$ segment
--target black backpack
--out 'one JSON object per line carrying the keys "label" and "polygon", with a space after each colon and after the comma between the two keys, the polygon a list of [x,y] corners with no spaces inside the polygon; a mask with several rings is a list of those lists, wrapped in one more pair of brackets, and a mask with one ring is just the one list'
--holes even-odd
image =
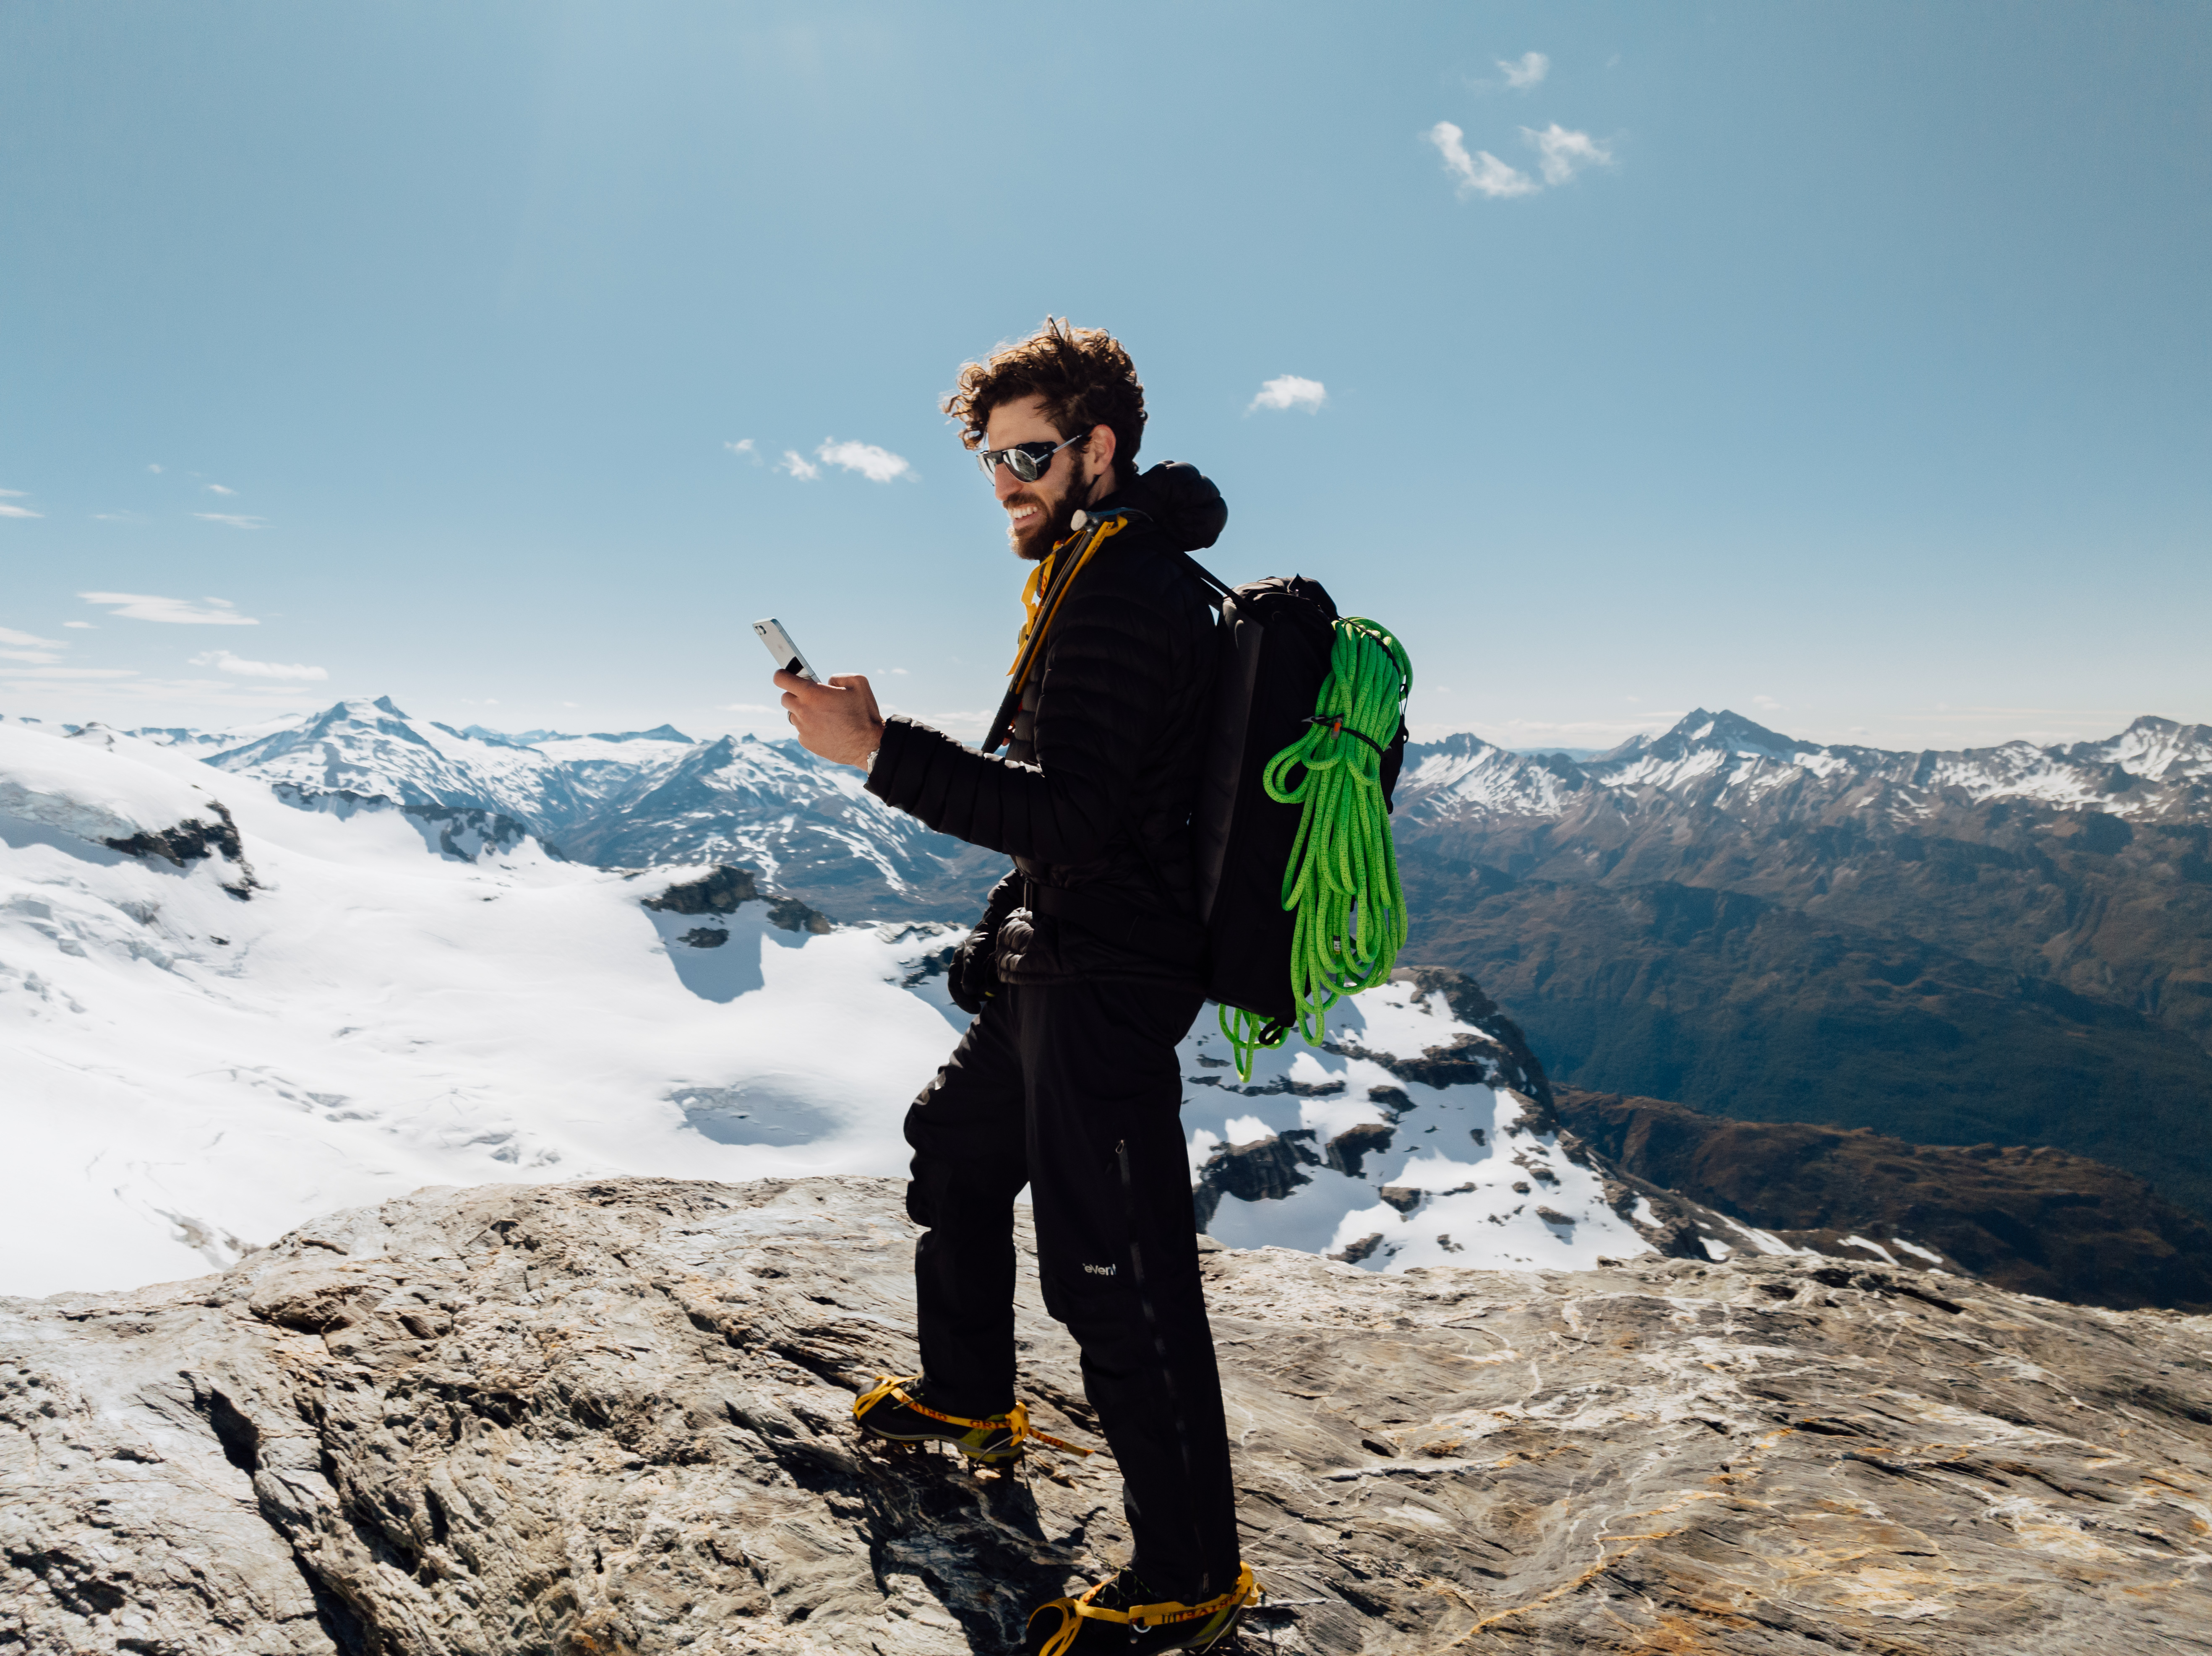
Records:
{"label": "black backpack", "polygon": [[[1298,1017],[1290,969],[1295,917],[1283,904],[1284,877],[1297,840],[1303,807],[1271,798],[1262,777],[1271,760],[1308,734],[1331,664],[1339,615],[1322,584],[1301,576],[1273,577],[1232,589],[1191,561],[1215,597],[1221,618],[1216,687],[1210,706],[1208,749],[1193,823],[1198,878],[1199,914],[1207,936],[1206,992],[1224,1007],[1247,1011],[1262,1024],[1261,1044],[1274,1045]],[[1380,776],[1387,809],[1402,765],[1406,731],[1401,696],[1395,731],[1382,749]]]}

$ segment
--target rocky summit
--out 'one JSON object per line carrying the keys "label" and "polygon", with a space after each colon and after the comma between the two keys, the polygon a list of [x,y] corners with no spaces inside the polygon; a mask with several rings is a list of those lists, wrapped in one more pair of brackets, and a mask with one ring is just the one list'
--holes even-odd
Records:
{"label": "rocky summit", "polygon": [[[216,1276],[125,1293],[0,1302],[0,1647],[43,1653],[957,1652],[1015,1648],[1028,1607],[1120,1562],[1125,1540],[1111,1464],[1037,1453],[1014,1476],[975,1475],[947,1456],[874,1453],[855,1440],[848,1405],[873,1376],[914,1368],[909,1228],[896,1181],[848,1179],[730,1184],[632,1180],[433,1191],[313,1222]],[[1382,1276],[1301,1253],[1218,1249],[1206,1256],[1251,1560],[1270,1594],[1245,1643],[1285,1652],[2136,1653],[2212,1650],[2212,1319],[2069,1307],[1953,1276],[1810,1258],[1654,1259],[1566,1273],[1424,1268]],[[1040,1309],[1032,1265],[1022,1275],[1023,1387],[1045,1430],[1092,1441],[1073,1346]]]}

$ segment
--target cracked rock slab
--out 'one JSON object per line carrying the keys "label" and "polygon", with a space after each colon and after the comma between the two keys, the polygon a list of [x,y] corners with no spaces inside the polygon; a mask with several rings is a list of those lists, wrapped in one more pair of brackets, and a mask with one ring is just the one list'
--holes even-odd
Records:
{"label": "cracked rock slab", "polygon": [[[945,1456],[878,1454],[855,1441],[849,1401],[876,1374],[914,1369],[910,1227],[896,1181],[848,1179],[729,1184],[631,1179],[441,1191],[321,1219],[219,1276],[115,1295],[0,1301],[0,1647],[45,1653],[964,1652],[1014,1648],[1029,1606],[1121,1561],[1126,1543],[1111,1462],[1038,1456],[1018,1476],[977,1476]],[[1833,1259],[1651,1260],[1573,1274],[1422,1269],[1386,1277],[1285,1250],[1206,1253],[1249,1557],[1273,1598],[1247,1641],[1295,1652],[2122,1653],[2212,1650],[2212,1320],[2057,1305],[1942,1273],[1850,1268]],[[1018,1307],[1024,1390],[1045,1430],[1095,1442],[1071,1344],[1043,1313],[1027,1265]]]}

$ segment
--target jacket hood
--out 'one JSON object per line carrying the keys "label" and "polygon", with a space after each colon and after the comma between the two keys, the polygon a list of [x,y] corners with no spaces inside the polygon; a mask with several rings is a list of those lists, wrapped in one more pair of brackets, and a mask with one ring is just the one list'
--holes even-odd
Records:
{"label": "jacket hood", "polygon": [[1212,545],[1225,526],[1229,510],[1218,488],[1194,466],[1180,462],[1166,462],[1154,466],[1126,484],[1099,506],[1102,510],[1121,506],[1147,516],[1174,549],[1187,553]]}

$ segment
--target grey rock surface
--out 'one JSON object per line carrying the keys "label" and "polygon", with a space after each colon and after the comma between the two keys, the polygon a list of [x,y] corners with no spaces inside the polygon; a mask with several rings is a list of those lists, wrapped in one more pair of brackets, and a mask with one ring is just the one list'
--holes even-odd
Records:
{"label": "grey rock surface", "polygon": [[[909,1228],[895,1181],[846,1179],[730,1185],[641,1180],[430,1192],[311,1224],[219,1276],[117,1295],[0,1301],[0,1648],[42,1653],[957,1652],[1014,1648],[1029,1606],[1119,1562],[1125,1540],[1111,1463],[1036,1455],[1021,1475],[977,1477],[947,1457],[878,1455],[855,1441],[849,1400],[873,1375],[914,1367]],[[1936,1273],[1852,1268],[1831,1259],[1650,1260],[1572,1275],[1425,1270],[1385,1277],[1288,1251],[1206,1253],[1250,1559],[1274,1598],[1246,1641],[1285,1652],[2136,1653],[2212,1649],[2212,1319],[2063,1306]],[[1019,1306],[1024,1390],[1044,1429],[1091,1441],[1072,1345],[1042,1313],[1028,1267]]]}

